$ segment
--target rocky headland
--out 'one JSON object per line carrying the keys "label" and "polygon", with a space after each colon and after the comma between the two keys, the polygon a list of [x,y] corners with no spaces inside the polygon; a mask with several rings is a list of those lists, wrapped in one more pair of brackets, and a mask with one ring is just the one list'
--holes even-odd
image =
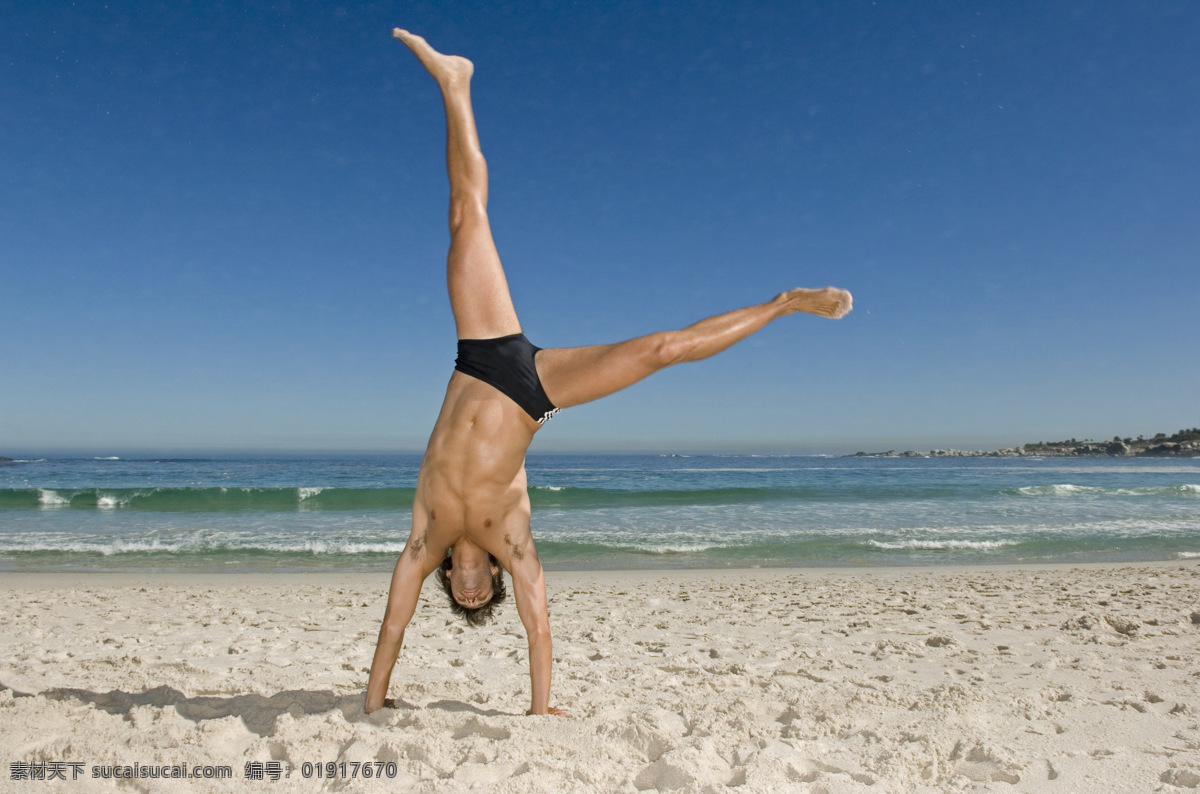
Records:
{"label": "rocky headland", "polygon": [[1066,441],[1029,443],[1021,446],[988,451],[966,451],[951,449],[937,449],[926,452],[913,451],[859,452],[845,457],[1006,457],[1200,457],[1200,427],[1187,430],[1182,430],[1170,436],[1160,433],[1149,439],[1140,436],[1135,439],[1115,437],[1109,441],[1080,441],[1072,439]]}

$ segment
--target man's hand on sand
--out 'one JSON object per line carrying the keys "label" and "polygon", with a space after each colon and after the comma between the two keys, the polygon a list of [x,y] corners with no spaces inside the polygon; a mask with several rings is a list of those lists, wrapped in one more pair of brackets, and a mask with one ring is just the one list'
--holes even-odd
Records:
{"label": "man's hand on sand", "polygon": [[397,708],[396,700],[393,698],[385,698],[381,706],[374,709],[368,709],[364,708],[364,713],[369,714],[379,710],[381,708]]}

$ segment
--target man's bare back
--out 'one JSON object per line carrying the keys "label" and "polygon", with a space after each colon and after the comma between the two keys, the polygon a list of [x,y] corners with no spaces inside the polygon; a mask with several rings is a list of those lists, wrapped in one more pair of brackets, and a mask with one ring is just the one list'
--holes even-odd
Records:
{"label": "man's bare back", "polygon": [[[488,192],[487,169],[479,144],[470,97],[471,61],[437,52],[422,38],[397,28],[392,34],[408,46],[438,83],[446,107],[451,242],[447,265],[448,287],[459,340],[460,361],[452,375],[418,475],[410,538],[395,568],[367,688],[365,711],[395,704],[387,696],[389,679],[426,577],[441,568],[454,606],[468,614],[489,608],[503,568],[511,576],[517,609],[529,642],[531,714],[566,713],[549,705],[552,647],[543,572],[530,527],[530,507],[524,464],[527,449],[541,424],[560,409],[595,400],[624,388],[670,365],[711,357],[785,315],[804,313],[837,319],[853,307],[849,291],[833,288],[788,290],[769,301],[707,318],[678,331],[663,331],[617,343],[575,348],[537,348],[524,338],[492,238],[486,210]],[[461,364],[465,351],[483,357],[478,370]],[[490,352],[496,343],[516,345],[517,353],[503,356]]]}

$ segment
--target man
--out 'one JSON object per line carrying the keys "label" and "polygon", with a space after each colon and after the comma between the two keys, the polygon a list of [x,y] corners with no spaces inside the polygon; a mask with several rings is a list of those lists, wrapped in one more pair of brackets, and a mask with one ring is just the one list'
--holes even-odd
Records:
{"label": "man", "polygon": [[530,508],[524,464],[527,449],[540,426],[557,411],[611,394],[669,365],[710,357],[786,314],[802,312],[838,319],[852,309],[851,294],[836,288],[790,290],[767,302],[703,320],[682,330],[656,333],[615,344],[565,349],[538,349],[522,334],[487,218],[488,174],[477,136],[470,95],[473,64],[465,58],[438,53],[422,38],[398,28],[393,32],[416,56],[441,88],[447,119],[447,162],[450,185],[448,288],[459,341],[458,359],[419,471],[410,537],[396,567],[370,673],[365,706],[367,713],[395,703],[386,697],[389,680],[425,578],[438,568],[454,607],[472,619],[488,614],[494,598],[502,597],[501,567],[511,575],[518,614],[527,634],[532,688],[530,714],[566,714],[549,705],[552,651],[543,573],[530,530]]}

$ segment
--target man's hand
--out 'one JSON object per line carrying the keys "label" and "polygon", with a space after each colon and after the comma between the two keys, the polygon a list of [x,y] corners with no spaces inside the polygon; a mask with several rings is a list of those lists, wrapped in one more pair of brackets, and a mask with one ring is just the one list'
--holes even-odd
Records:
{"label": "man's hand", "polygon": [[396,701],[392,698],[385,698],[380,706],[374,708],[364,707],[364,713],[369,714],[381,708],[396,708]]}

